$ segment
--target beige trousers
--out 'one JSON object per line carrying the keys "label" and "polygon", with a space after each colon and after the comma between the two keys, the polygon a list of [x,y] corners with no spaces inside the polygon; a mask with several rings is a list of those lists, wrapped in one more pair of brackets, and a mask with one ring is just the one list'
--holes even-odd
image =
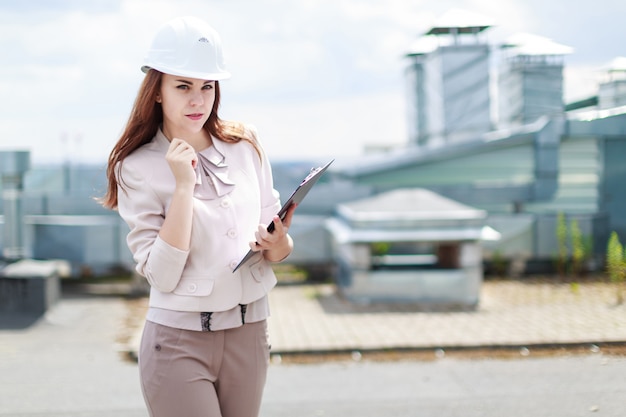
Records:
{"label": "beige trousers", "polygon": [[183,330],[146,322],[139,351],[139,368],[143,394],[151,417],[258,417],[269,363],[269,349],[266,320],[255,323],[247,323],[238,328],[212,332],[203,332]]}

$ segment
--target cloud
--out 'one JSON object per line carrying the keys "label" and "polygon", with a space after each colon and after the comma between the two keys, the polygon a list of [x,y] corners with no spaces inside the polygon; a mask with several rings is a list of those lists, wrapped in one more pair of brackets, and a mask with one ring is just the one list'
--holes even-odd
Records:
{"label": "cloud", "polygon": [[[623,2],[612,4],[616,11],[599,20],[589,15],[594,5],[583,0],[567,1],[568,18],[557,19],[565,0],[549,3],[537,0],[443,0],[439,2],[420,0],[231,0],[227,1],[185,0],[98,0],[87,2],[76,0],[36,0],[28,2],[1,2],[0,7],[0,47],[3,51],[3,64],[0,68],[0,148],[18,145],[32,148],[34,161],[59,160],[72,153],[87,161],[104,161],[125,122],[142,77],[139,67],[153,35],[162,22],[179,15],[196,15],[210,22],[221,34],[232,78],[225,83],[224,112],[231,118],[257,123],[269,147],[282,156],[334,152],[337,144],[343,144],[351,154],[378,140],[396,142],[406,141],[404,104],[404,55],[410,44],[449,8],[458,7],[492,17],[498,25],[488,35],[491,40],[519,31],[532,32],[574,47],[575,54],[566,58],[566,97],[593,91],[595,79],[590,70],[626,52],[614,39],[626,36],[620,17],[626,12]],[[598,27],[611,28],[602,34]]]}
{"label": "cloud", "polygon": [[407,130],[404,96],[395,92],[377,92],[355,96],[350,96],[339,99],[323,99],[307,102],[300,102],[297,106],[284,102],[269,106],[245,105],[231,108],[227,99],[221,115],[227,119],[243,120],[256,126],[260,133],[262,143],[269,156],[274,159],[307,158],[327,159],[332,157],[340,159],[359,157],[370,146],[396,146],[404,144]]}

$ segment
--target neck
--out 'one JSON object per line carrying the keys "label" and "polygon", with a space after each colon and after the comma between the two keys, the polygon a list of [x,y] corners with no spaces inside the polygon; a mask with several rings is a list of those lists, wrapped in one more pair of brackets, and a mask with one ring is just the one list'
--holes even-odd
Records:
{"label": "neck", "polygon": [[211,146],[212,144],[212,140],[210,135],[207,131],[203,129],[196,133],[188,133],[182,132],[170,131],[167,127],[163,126],[162,131],[169,142],[174,138],[182,139],[194,148],[197,153]]}

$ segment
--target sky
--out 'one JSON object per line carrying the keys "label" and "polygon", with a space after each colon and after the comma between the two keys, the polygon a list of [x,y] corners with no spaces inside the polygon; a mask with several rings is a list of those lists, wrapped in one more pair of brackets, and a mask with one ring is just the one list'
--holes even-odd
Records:
{"label": "sky", "polygon": [[258,129],[263,146],[271,159],[294,160],[335,157],[357,158],[371,147],[400,146],[407,143],[405,52],[447,11],[455,7],[492,18],[494,25],[485,35],[495,44],[515,33],[525,32],[543,36],[573,48],[574,52],[565,57],[564,86],[565,102],[593,96],[608,64],[617,56],[626,56],[626,3],[622,0],[439,0],[174,0],[36,0],[22,1],[0,0],[0,150],[29,149],[33,164],[66,162],[77,163],[104,163],[123,128],[143,75],[140,68],[152,38],[161,24],[177,16],[194,15],[210,23],[221,35],[226,61],[233,78],[221,83],[222,99],[221,118],[251,123]]}

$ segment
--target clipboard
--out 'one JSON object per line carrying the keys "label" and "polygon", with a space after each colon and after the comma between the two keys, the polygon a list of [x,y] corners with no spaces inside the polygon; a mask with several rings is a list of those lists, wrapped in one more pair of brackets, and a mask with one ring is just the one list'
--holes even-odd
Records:
{"label": "clipboard", "polygon": [[[319,179],[321,176],[334,161],[334,158],[323,166],[311,169],[310,173],[302,181],[283,205],[277,214],[282,221],[284,219],[289,208],[293,204],[300,204],[301,202]],[[233,273],[257,253],[251,250],[248,251],[248,252],[235,268],[233,269]],[[273,220],[267,227],[267,231],[271,233],[274,231],[275,227]]]}

